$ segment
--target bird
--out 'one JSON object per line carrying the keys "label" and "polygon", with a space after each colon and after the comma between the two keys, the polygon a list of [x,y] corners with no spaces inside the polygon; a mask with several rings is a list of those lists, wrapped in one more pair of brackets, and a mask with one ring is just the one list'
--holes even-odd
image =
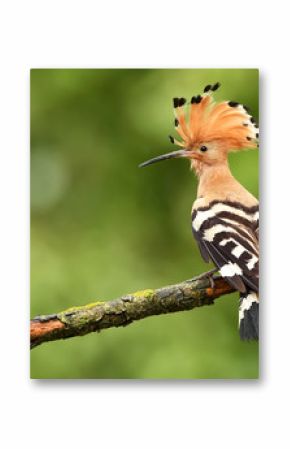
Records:
{"label": "bird", "polygon": [[259,145],[259,128],[248,107],[236,101],[214,101],[214,92],[221,86],[219,82],[204,87],[203,93],[192,97],[190,101],[177,97],[173,98],[174,116],[174,127],[180,139],[169,136],[170,142],[181,149],[152,158],[138,166],[144,167],[157,162],[173,158],[187,158],[190,162],[190,167],[195,173],[198,179],[197,195],[192,207],[191,218],[193,236],[196,240],[202,257],[206,263],[212,262],[219,273],[239,294],[238,328],[241,340],[259,340],[259,201],[232,175],[228,161],[228,154],[233,151],[257,149]]}

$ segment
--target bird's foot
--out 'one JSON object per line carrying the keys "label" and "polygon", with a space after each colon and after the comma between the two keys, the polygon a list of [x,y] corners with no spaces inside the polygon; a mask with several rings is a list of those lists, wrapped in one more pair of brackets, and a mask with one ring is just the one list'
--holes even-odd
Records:
{"label": "bird's foot", "polygon": [[208,279],[210,283],[211,288],[214,288],[214,280],[213,275],[219,270],[216,268],[213,269],[207,272],[203,273],[200,275],[194,277],[190,279],[189,280],[189,281],[193,281],[205,279]]}

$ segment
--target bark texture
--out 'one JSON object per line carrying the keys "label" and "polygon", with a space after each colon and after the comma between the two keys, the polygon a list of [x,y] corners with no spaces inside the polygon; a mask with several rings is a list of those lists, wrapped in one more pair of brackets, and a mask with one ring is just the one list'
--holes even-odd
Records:
{"label": "bark texture", "polygon": [[32,348],[37,346],[45,342],[85,335],[91,332],[99,332],[104,329],[128,325],[133,322],[150,316],[164,314],[181,311],[190,310],[194,308],[213,304],[216,298],[234,291],[220,276],[215,276],[213,285],[209,278],[202,278],[198,277],[181,283],[156,289],[148,289],[125,295],[110,301],[100,301],[77,307],[73,307],[53,315],[44,315],[36,317],[31,320],[30,331],[30,339]]}

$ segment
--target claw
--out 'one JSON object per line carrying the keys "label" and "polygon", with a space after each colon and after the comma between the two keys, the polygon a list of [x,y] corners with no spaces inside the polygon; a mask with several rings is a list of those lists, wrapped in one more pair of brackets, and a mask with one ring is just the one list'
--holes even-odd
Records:
{"label": "claw", "polygon": [[208,279],[210,283],[211,288],[213,289],[215,284],[214,285],[214,281],[213,274],[217,272],[218,270],[218,268],[215,268],[198,276],[192,278],[187,281],[193,281],[205,279]]}

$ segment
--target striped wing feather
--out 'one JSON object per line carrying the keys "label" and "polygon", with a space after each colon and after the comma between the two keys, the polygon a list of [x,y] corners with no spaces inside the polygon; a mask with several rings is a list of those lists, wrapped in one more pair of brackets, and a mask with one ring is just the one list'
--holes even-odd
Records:
{"label": "striped wing feather", "polygon": [[[243,211],[240,205],[232,205],[215,202],[213,205],[193,212],[192,223],[193,234],[197,241],[203,258],[207,262],[211,259],[220,271],[221,275],[237,290],[243,293],[249,288],[258,293],[258,283],[259,279],[258,270],[258,241],[256,232],[257,222],[253,217],[257,215],[257,209]],[[229,213],[229,206],[231,210]]]}

